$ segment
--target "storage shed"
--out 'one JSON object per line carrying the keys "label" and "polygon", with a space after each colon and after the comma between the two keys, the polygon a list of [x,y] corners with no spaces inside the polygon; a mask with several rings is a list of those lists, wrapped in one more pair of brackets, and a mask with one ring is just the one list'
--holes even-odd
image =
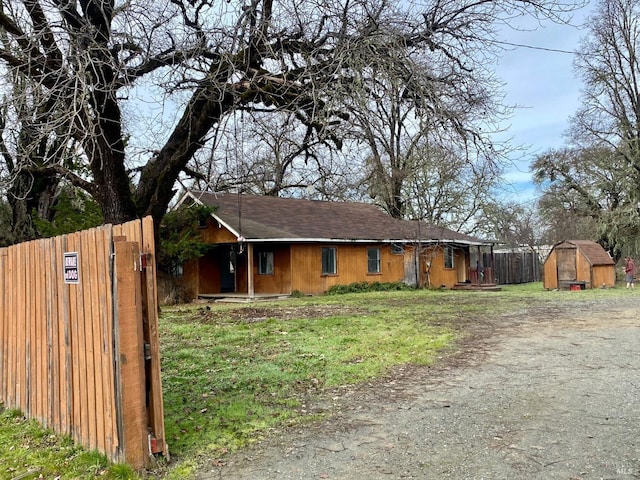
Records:
{"label": "storage shed", "polygon": [[563,289],[615,287],[615,262],[602,246],[595,242],[586,240],[566,240],[556,243],[553,247],[544,263],[544,278],[543,285],[545,289]]}

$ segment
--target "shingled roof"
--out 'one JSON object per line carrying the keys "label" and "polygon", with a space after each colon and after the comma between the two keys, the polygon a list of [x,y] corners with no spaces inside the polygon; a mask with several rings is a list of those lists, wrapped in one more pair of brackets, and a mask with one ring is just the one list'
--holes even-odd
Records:
{"label": "shingled roof", "polygon": [[593,265],[614,265],[615,263],[607,251],[598,243],[588,240],[564,240],[566,241],[556,243],[556,246],[560,245],[563,243],[567,243],[575,245],[584,255],[587,260]]}
{"label": "shingled roof", "polygon": [[242,237],[247,241],[379,241],[414,242],[418,240],[425,242],[444,242],[471,245],[487,245],[489,242],[447,229],[428,225],[424,222],[396,220],[372,204],[349,202],[334,202],[289,198],[237,194],[204,192],[191,190],[186,195],[199,203],[214,208],[213,217],[238,237]]}

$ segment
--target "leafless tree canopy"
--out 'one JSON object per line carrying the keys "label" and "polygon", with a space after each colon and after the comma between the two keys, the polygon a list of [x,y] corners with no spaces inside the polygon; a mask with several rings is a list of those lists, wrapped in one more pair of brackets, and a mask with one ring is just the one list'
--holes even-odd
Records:
{"label": "leafless tree canopy", "polygon": [[583,82],[581,105],[571,121],[570,146],[564,149],[548,152],[537,159],[533,166],[536,177],[543,189],[542,212],[560,230],[568,215],[573,215],[573,224],[590,225],[590,235],[607,247],[614,256],[637,252],[640,229],[640,87],[639,83],[640,63],[638,56],[640,45],[640,3],[636,0],[601,0],[589,22],[590,31],[583,41],[575,62],[576,70]]}
{"label": "leafless tree canopy", "polygon": [[161,220],[173,195],[176,181],[200,149],[214,141],[216,131],[234,112],[251,111],[281,114],[296,121],[302,135],[298,147],[304,149],[318,141],[340,148],[345,125],[349,123],[353,104],[380,95],[379,78],[391,79],[402,88],[402,99],[415,109],[465,132],[470,115],[483,115],[483,109],[467,108],[487,102],[474,80],[493,53],[496,22],[508,23],[511,17],[526,14],[556,19],[575,2],[533,1],[333,0],[149,0],[13,0],[0,6],[0,60],[5,78],[1,150],[8,184],[26,172],[30,177],[63,179],[89,192],[102,208],[106,222],[118,222],[148,213]]}

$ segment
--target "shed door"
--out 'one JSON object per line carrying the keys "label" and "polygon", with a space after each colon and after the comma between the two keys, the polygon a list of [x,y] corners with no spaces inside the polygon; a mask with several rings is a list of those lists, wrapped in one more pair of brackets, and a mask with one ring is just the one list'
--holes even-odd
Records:
{"label": "shed door", "polygon": [[577,281],[576,258],[576,249],[556,249],[557,259],[558,281],[560,287],[563,282]]}

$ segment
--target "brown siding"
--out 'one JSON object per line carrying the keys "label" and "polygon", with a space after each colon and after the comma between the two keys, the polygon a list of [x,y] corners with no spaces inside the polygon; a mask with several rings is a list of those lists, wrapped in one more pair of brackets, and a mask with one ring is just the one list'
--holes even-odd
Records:
{"label": "brown siding", "polygon": [[[430,247],[423,250],[421,265],[422,263],[421,281],[423,286],[438,288],[442,286],[448,288],[452,288],[457,282],[463,282],[467,279],[468,265],[469,260],[468,257],[463,249],[454,249],[454,269],[445,268],[445,259],[443,247]],[[427,262],[431,262],[430,273],[430,286],[426,275],[427,267]]]}
{"label": "brown siding", "polygon": [[[218,254],[219,248],[215,251],[207,254],[199,259],[197,263],[198,289],[198,293],[208,294],[220,292],[220,263],[222,260],[219,253]],[[229,262],[230,258],[224,258],[225,261]]]}
{"label": "brown siding", "polygon": [[199,291],[199,260],[191,260],[183,264],[183,276],[174,281],[184,290],[185,298],[196,298]]}
{"label": "brown siding", "polygon": [[[292,291],[299,291],[310,294],[320,294],[325,292],[334,285],[345,285],[355,282],[395,282],[402,281],[404,277],[404,257],[400,255],[392,255],[390,246],[385,244],[375,245],[352,244],[348,245],[339,245],[304,244],[291,246],[291,260],[292,268],[291,281]],[[323,246],[335,247],[337,259],[337,275],[321,275],[321,253]],[[367,251],[371,247],[380,247],[380,274],[369,274]]]}
{"label": "brown siding", "polygon": [[557,255],[555,250],[552,250],[546,260],[544,264],[544,270],[543,287],[546,289],[558,289],[557,264]]}
{"label": "brown siding", "polygon": [[[290,294],[292,290],[291,285],[291,257],[289,245],[256,245],[254,249],[254,260],[253,264],[254,284],[254,292],[258,294]],[[260,252],[273,252],[274,256],[274,270],[273,274],[258,274],[258,260]]]}
{"label": "brown siding", "polygon": [[203,240],[208,243],[237,243],[237,237],[224,227],[214,220],[210,219],[207,223],[207,227],[200,230],[201,236]]}
{"label": "brown siding", "polygon": [[586,282],[586,288],[591,288],[591,269],[592,267],[589,261],[581,251],[577,249],[576,254],[576,277],[577,281],[582,281]]}
{"label": "brown siding", "polygon": [[[580,248],[578,248],[570,242],[563,242],[556,245],[545,261],[544,266],[543,288],[548,289],[567,288],[568,281],[563,281],[561,276],[559,281],[558,262],[559,251],[562,255],[560,259],[565,258],[561,262],[575,261],[575,281],[585,282],[585,288],[598,288],[604,285],[609,288],[615,286],[615,265],[592,265],[591,261]],[[568,271],[570,266],[567,262],[563,271]]]}
{"label": "brown siding", "polygon": [[610,265],[600,265],[598,266],[594,266],[592,270],[592,280],[591,284],[592,288],[599,288],[604,285],[606,287],[610,288],[615,286],[615,267]]}

